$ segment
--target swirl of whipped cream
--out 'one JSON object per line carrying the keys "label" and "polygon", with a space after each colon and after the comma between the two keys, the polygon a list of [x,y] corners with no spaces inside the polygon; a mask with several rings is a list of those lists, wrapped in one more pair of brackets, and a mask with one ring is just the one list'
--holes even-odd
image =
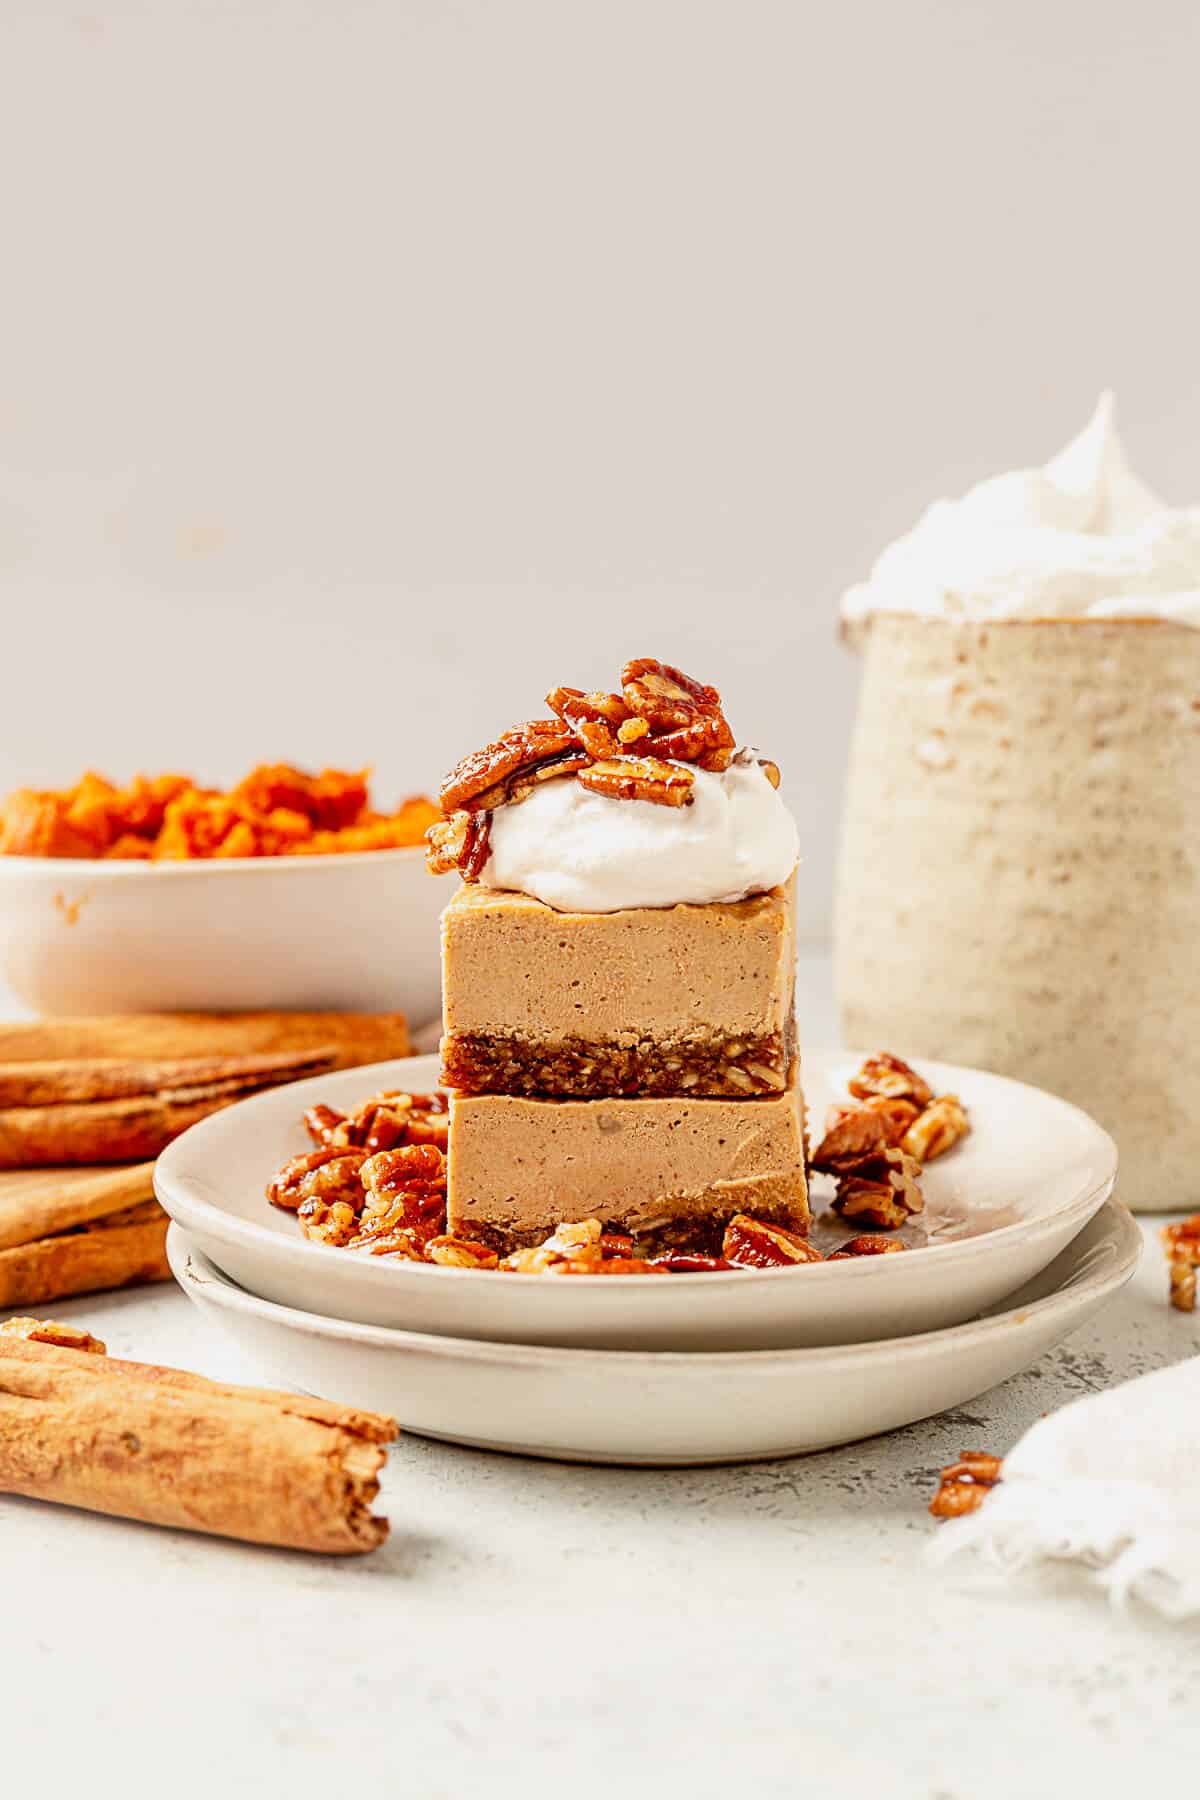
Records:
{"label": "swirl of whipped cream", "polygon": [[491,854],[480,879],[489,886],[525,892],[562,911],[609,912],[633,908],[734,901],[786,881],[797,863],[798,841],[794,819],[757,762],[748,757],[718,774],[695,769],[692,804],[676,807],[593,794],[571,779],[545,781],[523,803],[498,808],[492,815]]}
{"label": "swirl of whipped cream", "polygon": [[1164,618],[1200,628],[1200,508],[1170,509],[1131,472],[1114,428],[1112,395],[1105,393],[1085,430],[1043,468],[1004,474],[982,482],[957,501],[939,501],[929,508],[912,531],[881,554],[867,582],[850,589],[843,601],[843,617],[850,628],[882,611],[976,620],[1101,617]]}

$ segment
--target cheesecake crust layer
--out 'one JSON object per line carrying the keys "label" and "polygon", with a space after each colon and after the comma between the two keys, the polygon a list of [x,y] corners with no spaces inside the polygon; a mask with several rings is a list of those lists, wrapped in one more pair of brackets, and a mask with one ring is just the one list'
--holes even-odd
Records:
{"label": "cheesecake crust layer", "polygon": [[807,1230],[809,1219],[800,1095],[795,1083],[784,1093],[754,1099],[666,1098],[555,1100],[500,1095],[451,1096],[447,1228],[453,1234],[482,1238],[503,1251],[542,1241],[560,1221],[597,1216],[605,1225],[631,1233],[638,1247],[659,1246],[682,1234],[693,1242],[707,1229],[717,1235],[737,1211]]}
{"label": "cheesecake crust layer", "polygon": [[442,1082],[466,1094],[505,1094],[579,1098],[677,1095],[747,1097],[786,1089],[794,1048],[794,1021],[789,1018],[787,1031],[747,1039],[704,1035],[675,1039],[597,1042],[581,1036],[554,1043],[541,1043],[511,1034],[452,1034],[442,1040]]}
{"label": "cheesecake crust layer", "polygon": [[794,1056],[794,885],[736,902],[591,914],[559,912],[525,895],[465,885],[446,909],[442,924],[444,1021],[443,1081],[464,1093],[580,1096],[698,1094],[736,1098],[785,1090]]}

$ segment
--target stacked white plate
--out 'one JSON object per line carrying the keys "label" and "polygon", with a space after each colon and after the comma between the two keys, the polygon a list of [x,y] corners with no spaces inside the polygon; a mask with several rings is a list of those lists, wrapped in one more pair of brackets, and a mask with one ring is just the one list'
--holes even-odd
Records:
{"label": "stacked white plate", "polygon": [[[437,1084],[436,1059],[425,1056],[355,1069],[269,1091],[212,1116],[180,1137],[158,1160],[155,1188],[174,1221],[167,1249],[179,1283],[278,1383],[394,1413],[408,1430],[479,1446],[559,1458],[651,1464],[714,1462],[796,1454],[888,1430],[962,1403],[1026,1367],[1092,1315],[1133,1274],[1140,1248],[1138,1228],[1111,1195],[1116,1173],[1116,1146],[1090,1118],[1061,1100],[999,1076],[920,1061],[937,1092],[958,1092],[972,1117],[972,1135],[925,1171],[926,1212],[905,1231],[911,1253],[777,1270],[646,1277],[524,1277],[374,1259],[307,1242],[292,1217],[267,1205],[264,1185],[284,1160],[308,1147],[302,1112],[317,1099],[347,1109],[381,1087],[423,1091]],[[807,1052],[803,1076],[810,1115],[819,1120],[861,1059],[845,1052]],[[851,1233],[825,1210],[831,1189],[817,1178],[815,1242],[827,1248]]]}

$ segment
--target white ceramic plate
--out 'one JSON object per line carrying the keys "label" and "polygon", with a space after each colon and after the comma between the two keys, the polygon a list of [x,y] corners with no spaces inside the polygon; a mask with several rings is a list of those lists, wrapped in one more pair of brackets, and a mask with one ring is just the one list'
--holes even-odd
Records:
{"label": "white ceramic plate", "polygon": [[[309,1146],[301,1112],[317,1099],[348,1107],[383,1086],[421,1091],[436,1084],[436,1059],[425,1057],[372,1065],[278,1088],[221,1111],[187,1131],[158,1160],[155,1186],[163,1206],[217,1265],[255,1295],[307,1312],[372,1325],[515,1343],[634,1349],[738,1350],[861,1342],[921,1332],[960,1322],[1011,1293],[1052,1261],[1106,1200],[1116,1175],[1116,1150],[1110,1138],[1082,1112],[1057,1098],[1002,1077],[923,1061],[920,1066],[939,1092],[959,1092],[971,1115],[973,1134],[925,1171],[927,1212],[906,1234],[918,1246],[908,1255],[809,1265],[796,1269],[643,1277],[519,1277],[362,1257],[304,1240],[293,1216],[270,1207],[263,1194],[267,1181],[284,1160]],[[806,1053],[802,1075],[811,1118],[818,1120],[861,1060],[845,1052]],[[852,1233],[838,1221],[819,1219],[814,1240],[825,1245]],[[819,1177],[813,1195],[818,1208],[827,1203],[833,1185]]]}
{"label": "white ceramic plate", "polygon": [[180,1285],[275,1382],[393,1414],[410,1431],[484,1448],[562,1459],[658,1465],[737,1461],[805,1453],[887,1431],[964,1403],[1028,1366],[1092,1315],[1132,1274],[1141,1250],[1141,1235],[1126,1209],[1111,1200],[1073,1242],[1013,1303],[971,1323],[915,1337],[841,1348],[711,1354],[598,1351],[499,1344],[344,1323],[274,1305],[247,1294],[219,1272],[176,1225],[168,1233],[168,1254]]}
{"label": "white ceramic plate", "polygon": [[0,857],[0,969],[16,995],[35,1012],[51,1015],[141,1011],[286,1009],[404,1011],[415,1026],[436,1015],[440,1004],[439,915],[449,895],[448,885],[427,875],[423,849],[405,848],[340,855],[159,862]]}

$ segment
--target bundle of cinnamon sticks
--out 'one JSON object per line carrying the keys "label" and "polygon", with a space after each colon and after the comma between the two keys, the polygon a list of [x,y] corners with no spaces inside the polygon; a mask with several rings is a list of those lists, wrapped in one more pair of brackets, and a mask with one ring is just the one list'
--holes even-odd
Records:
{"label": "bundle of cinnamon sticks", "polygon": [[50,1020],[0,1026],[0,1310],[70,1295],[169,1277],[165,1256],[166,1217],[153,1199],[152,1160],[178,1133],[215,1110],[259,1089],[337,1069],[408,1054],[410,1044],[402,1015],[326,1013],[172,1014]]}
{"label": "bundle of cinnamon sticks", "polygon": [[15,1319],[0,1327],[0,1490],[144,1522],[329,1554],[374,1550],[387,1537],[388,1522],[370,1511],[388,1444],[398,1435],[396,1421],[387,1416],[288,1393],[224,1385],[184,1371],[108,1358],[103,1343],[78,1329],[33,1319]]}

